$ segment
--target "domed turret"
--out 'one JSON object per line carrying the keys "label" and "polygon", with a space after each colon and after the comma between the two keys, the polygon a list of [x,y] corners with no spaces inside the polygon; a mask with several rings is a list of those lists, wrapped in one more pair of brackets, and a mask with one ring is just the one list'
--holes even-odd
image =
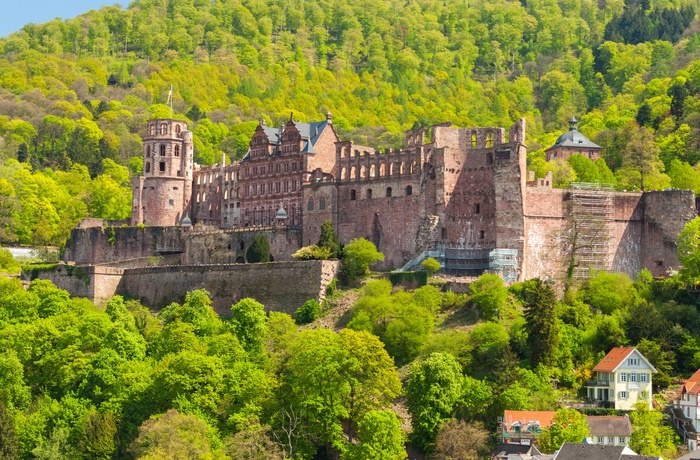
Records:
{"label": "domed turret", "polygon": [[558,137],[554,145],[545,150],[547,161],[558,158],[567,158],[573,154],[579,153],[589,158],[594,161],[599,158],[602,147],[592,142],[582,133],[578,129],[578,121],[574,116],[569,122],[569,130]]}

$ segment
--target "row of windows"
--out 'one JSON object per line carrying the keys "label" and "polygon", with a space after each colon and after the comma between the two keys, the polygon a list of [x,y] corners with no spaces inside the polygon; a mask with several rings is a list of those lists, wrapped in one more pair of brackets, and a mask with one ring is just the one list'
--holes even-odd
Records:
{"label": "row of windows", "polygon": [[[154,123],[155,124],[149,124],[149,135],[155,135],[157,130],[159,135],[167,135],[169,130],[169,123],[163,123],[158,126]],[[175,126],[175,134],[179,135],[181,132],[181,126],[177,123]]]}
{"label": "row of windows", "polygon": [[[357,167],[353,165],[350,169],[349,179],[362,179],[387,176],[387,171],[386,164],[379,164],[379,173],[377,173],[376,165],[372,164],[368,168],[364,165],[360,166],[359,173],[359,177]],[[397,174],[406,174],[406,166],[405,162],[395,163],[393,162],[389,164],[389,176]],[[408,173],[413,174],[418,172],[418,166],[415,160],[410,165]],[[340,179],[343,180],[348,179],[346,166],[341,168]]]}
{"label": "row of windows", "polygon": [[649,373],[637,373],[631,372],[633,373],[619,373],[619,382],[634,382],[647,383],[649,380]]}
{"label": "row of windows", "polygon": [[[166,161],[162,161],[158,163],[158,171],[161,172],[166,172]],[[150,162],[146,162],[144,166],[144,170],[146,174],[151,172],[151,164]],[[177,172],[177,176],[181,176],[181,172],[179,169]]]}
{"label": "row of windows", "polygon": [[[166,156],[166,145],[161,143],[158,147],[158,151],[161,157],[162,156]],[[179,157],[180,155],[180,145],[175,144],[173,152],[174,152],[174,156]],[[146,145],[146,156],[147,158],[151,157],[152,150],[151,149],[151,145]]]}
{"label": "row of windows", "polygon": [[249,167],[245,169],[245,176],[253,176],[269,174],[273,174],[273,170],[276,173],[285,172],[289,172],[290,168],[292,172],[302,169],[301,163],[293,162],[292,161],[291,165],[287,163],[279,164],[274,165],[274,169],[272,164],[266,165],[268,166]]}
{"label": "row of windows", "polygon": [[290,183],[292,192],[297,190],[298,183],[295,179],[293,181],[289,181],[264,184],[250,185],[246,185],[244,188],[244,196],[259,195],[278,193],[285,193],[290,191]]}
{"label": "row of windows", "polygon": [[[313,211],[315,208],[315,202],[314,197],[309,197],[308,201],[307,202],[307,211]],[[324,196],[321,196],[318,201],[318,209],[323,211],[326,207],[326,200]]]}
{"label": "row of windows", "polygon": [[[365,192],[365,199],[373,199],[373,190],[368,188]],[[392,187],[387,187],[385,191],[385,197],[393,197],[393,191]],[[350,200],[357,200],[357,191],[354,189],[350,189]],[[405,196],[412,196],[412,186],[408,185],[405,189]]]}
{"label": "row of windows", "polygon": [[[619,437],[618,438],[618,445],[625,445],[627,441],[626,442],[626,437],[621,436]],[[607,444],[610,445],[614,445],[616,437],[612,436],[608,436],[607,439],[608,440]],[[597,444],[605,444],[605,436],[597,436]]]}

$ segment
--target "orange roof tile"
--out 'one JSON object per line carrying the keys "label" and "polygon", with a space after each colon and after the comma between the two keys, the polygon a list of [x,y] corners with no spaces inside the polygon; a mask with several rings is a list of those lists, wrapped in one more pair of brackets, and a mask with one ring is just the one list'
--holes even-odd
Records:
{"label": "orange roof tile", "polygon": [[506,410],[504,413],[504,421],[509,429],[515,422],[521,422],[522,425],[526,425],[530,422],[535,421],[539,422],[540,428],[548,428],[552,422],[552,418],[556,415],[556,411],[516,411]]}
{"label": "orange roof tile", "polygon": [[624,360],[627,356],[636,349],[633,347],[616,347],[611,350],[593,369],[594,372],[613,372]]}

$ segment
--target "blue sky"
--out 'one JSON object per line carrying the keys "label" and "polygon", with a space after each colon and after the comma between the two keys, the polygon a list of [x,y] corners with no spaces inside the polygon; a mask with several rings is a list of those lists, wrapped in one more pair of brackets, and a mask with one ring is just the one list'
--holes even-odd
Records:
{"label": "blue sky", "polygon": [[124,0],[120,3],[115,0],[7,0],[3,2],[2,12],[0,12],[0,37],[3,37],[22,28],[26,23],[42,23],[58,17],[65,19],[71,18],[88,11],[92,9],[99,9],[101,6],[119,3],[123,6],[128,4],[128,0]]}

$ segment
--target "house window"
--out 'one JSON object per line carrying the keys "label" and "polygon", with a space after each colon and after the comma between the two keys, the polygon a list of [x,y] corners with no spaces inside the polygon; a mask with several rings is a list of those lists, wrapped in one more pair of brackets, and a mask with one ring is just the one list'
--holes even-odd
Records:
{"label": "house window", "polygon": [[160,162],[159,165],[159,169],[161,172],[165,172],[166,168],[166,163],[164,162]]}
{"label": "house window", "polygon": [[626,438],[621,436],[620,438],[619,436],[619,443],[622,444],[626,444]]}
{"label": "house window", "polygon": [[598,444],[603,444],[604,442],[604,437],[599,436],[598,438],[597,436],[597,440]]}
{"label": "house window", "polygon": [[640,383],[647,383],[648,381],[648,374],[646,373],[640,373],[639,375],[639,379]]}
{"label": "house window", "polygon": [[614,439],[616,439],[612,436],[609,436],[608,439],[608,444],[613,445],[614,443]]}
{"label": "house window", "polygon": [[620,382],[627,382],[627,374],[625,373],[620,373]]}
{"label": "house window", "polygon": [[631,366],[639,366],[639,359],[637,358],[629,358],[628,361],[628,365]]}
{"label": "house window", "polygon": [[627,391],[620,391],[619,394],[619,398],[622,399],[627,399],[628,395],[627,396]]}
{"label": "house window", "polygon": [[637,373],[630,373],[630,382],[637,382]]}
{"label": "house window", "polygon": [[174,155],[177,157],[181,156],[180,155],[180,147],[179,145],[175,145],[174,150]]}

